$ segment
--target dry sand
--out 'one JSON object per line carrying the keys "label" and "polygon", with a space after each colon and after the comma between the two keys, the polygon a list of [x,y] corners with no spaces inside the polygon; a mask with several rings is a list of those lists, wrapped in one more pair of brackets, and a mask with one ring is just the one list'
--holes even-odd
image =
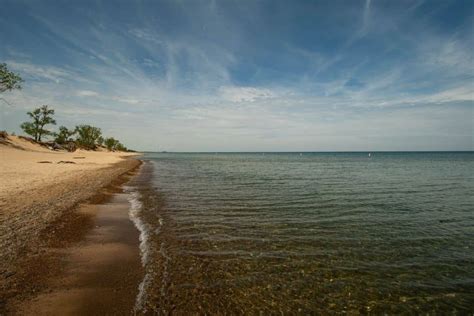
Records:
{"label": "dry sand", "polygon": [[[126,314],[130,312],[130,308],[137,284],[140,271],[138,247],[138,233],[128,219],[128,212],[123,198],[118,202],[112,193],[120,192],[120,184],[127,180],[126,174],[137,168],[140,162],[132,157],[136,154],[103,152],[77,151],[72,153],[52,151],[23,139],[11,136],[0,145],[0,313],[20,313],[36,310],[45,314],[76,314],[84,312],[83,306],[92,306],[90,299],[100,297],[114,297],[111,293],[118,295],[125,305],[116,306]],[[111,199],[116,207],[92,205],[97,202],[106,202]],[[118,264],[138,272],[128,273],[116,268]],[[89,206],[78,205],[89,199]],[[83,280],[91,280],[86,288]],[[103,278],[101,271],[110,271]],[[113,262],[106,258],[116,258]],[[37,306],[30,302],[39,302]],[[76,301],[76,306],[69,304]],[[102,291],[102,295],[95,294]]]}

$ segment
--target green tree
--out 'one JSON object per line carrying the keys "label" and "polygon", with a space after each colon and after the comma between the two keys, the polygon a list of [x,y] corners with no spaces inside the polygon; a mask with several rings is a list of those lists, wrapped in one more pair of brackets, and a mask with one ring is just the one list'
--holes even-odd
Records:
{"label": "green tree", "polygon": [[59,144],[64,144],[67,142],[72,140],[71,137],[77,132],[74,130],[70,130],[66,127],[64,126],[60,126],[59,128],[59,132],[55,134],[55,142]]}
{"label": "green tree", "polygon": [[12,72],[8,70],[7,66],[5,63],[1,63],[0,66],[0,93],[2,93],[6,91],[10,91],[14,89],[22,89],[21,84],[23,80],[19,75]]}
{"label": "green tree", "polygon": [[104,141],[104,145],[106,146],[108,150],[112,151],[116,149],[116,145],[120,142],[112,137],[109,138],[106,138]]}
{"label": "green tree", "polygon": [[99,137],[101,137],[101,129],[93,126],[87,125],[80,125],[76,127],[77,137],[76,141],[79,145],[88,149],[93,149],[96,147]]}
{"label": "green tree", "polygon": [[119,151],[128,151],[128,150],[124,145],[119,142],[116,146],[115,149]]}
{"label": "green tree", "polygon": [[53,135],[53,133],[45,128],[45,126],[51,124],[55,126],[56,122],[53,118],[54,113],[54,109],[48,108],[47,104],[37,108],[31,112],[26,113],[32,118],[33,122],[24,122],[21,126],[24,132],[34,137],[35,141],[41,141],[42,136]]}
{"label": "green tree", "polygon": [[104,139],[101,135],[97,140],[97,145],[102,146],[104,143]]}

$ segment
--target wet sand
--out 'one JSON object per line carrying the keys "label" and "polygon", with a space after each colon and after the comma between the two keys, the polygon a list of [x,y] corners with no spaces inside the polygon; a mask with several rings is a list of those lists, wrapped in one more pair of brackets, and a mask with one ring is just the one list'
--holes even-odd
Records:
{"label": "wet sand", "polygon": [[61,258],[63,266],[59,274],[47,279],[44,283],[46,290],[30,300],[20,302],[16,307],[17,314],[56,315],[132,315],[138,288],[143,273],[140,260],[138,232],[128,217],[129,204],[125,193],[119,193],[112,196],[110,200],[103,204],[94,205],[90,204],[83,205],[79,208],[78,213],[91,219],[93,228],[85,234],[83,240],[72,246],[53,250],[54,254]]}

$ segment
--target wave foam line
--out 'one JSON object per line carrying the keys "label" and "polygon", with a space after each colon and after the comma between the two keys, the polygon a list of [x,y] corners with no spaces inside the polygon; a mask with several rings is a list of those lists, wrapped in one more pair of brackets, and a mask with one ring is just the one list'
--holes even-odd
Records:
{"label": "wave foam line", "polygon": [[[139,215],[142,210],[143,205],[140,201],[140,193],[131,187],[125,187],[125,191],[129,194],[127,198],[130,204],[129,217],[139,231],[140,233],[139,238],[140,244],[139,244],[142,266],[146,269],[149,259],[149,251],[150,247],[149,243],[151,227],[142,220]],[[138,293],[135,301],[134,312],[142,311],[146,312],[145,308],[145,304],[147,296],[147,290],[152,280],[152,274],[145,272],[145,275],[138,287],[139,292]]]}

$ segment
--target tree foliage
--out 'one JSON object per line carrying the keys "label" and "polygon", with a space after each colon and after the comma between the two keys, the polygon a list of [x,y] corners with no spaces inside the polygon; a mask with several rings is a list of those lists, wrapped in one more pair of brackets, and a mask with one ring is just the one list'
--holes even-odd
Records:
{"label": "tree foliage", "polygon": [[76,132],[76,130],[70,130],[66,127],[64,126],[60,126],[59,128],[59,132],[55,134],[55,142],[59,144],[64,144],[70,141],[72,141],[72,138],[71,138]]}
{"label": "tree foliage", "polygon": [[118,151],[128,151],[128,150],[124,145],[119,142],[116,147],[115,149]]}
{"label": "tree foliage", "polygon": [[54,113],[54,109],[48,108],[48,105],[44,105],[39,108],[37,108],[31,112],[27,112],[33,121],[31,122],[25,122],[20,126],[26,133],[34,137],[35,141],[41,141],[42,137],[49,135],[53,135],[53,133],[44,127],[51,124],[55,126],[56,122],[53,117]]}
{"label": "tree foliage", "polygon": [[97,145],[102,146],[103,146],[104,142],[104,139],[101,135],[97,140]]}
{"label": "tree foliage", "polygon": [[113,151],[127,151],[127,148],[117,140],[115,138],[111,137],[104,139],[104,144],[108,150]]}
{"label": "tree foliage", "polygon": [[109,137],[104,140],[104,144],[108,150],[115,150],[116,145],[120,142],[112,137]]}
{"label": "tree foliage", "polygon": [[77,138],[76,141],[79,145],[88,149],[95,149],[98,143],[98,140],[101,136],[101,129],[90,125],[80,125],[76,127]]}
{"label": "tree foliage", "polygon": [[[31,117],[32,121],[22,123],[21,126],[24,132],[32,136],[36,142],[41,142],[43,136],[52,135],[55,137],[54,142],[61,146],[55,146],[59,148],[67,149],[70,151],[74,151],[78,146],[87,149],[93,150],[100,146],[104,145],[111,151],[128,151],[128,149],[116,139],[112,137],[106,138],[103,137],[100,128],[85,124],[76,126],[74,130],[69,129],[64,126],[60,126],[58,132],[53,132],[47,129],[46,126],[51,124],[56,125],[56,122],[53,117],[55,113],[54,109],[50,108],[46,105],[45,105],[26,113]],[[71,138],[76,135],[75,139]]]}
{"label": "tree foliage", "polygon": [[2,93],[6,91],[10,91],[14,89],[21,89],[21,84],[23,80],[19,75],[12,72],[8,70],[7,66],[5,63],[1,63],[0,66],[0,93]]}

